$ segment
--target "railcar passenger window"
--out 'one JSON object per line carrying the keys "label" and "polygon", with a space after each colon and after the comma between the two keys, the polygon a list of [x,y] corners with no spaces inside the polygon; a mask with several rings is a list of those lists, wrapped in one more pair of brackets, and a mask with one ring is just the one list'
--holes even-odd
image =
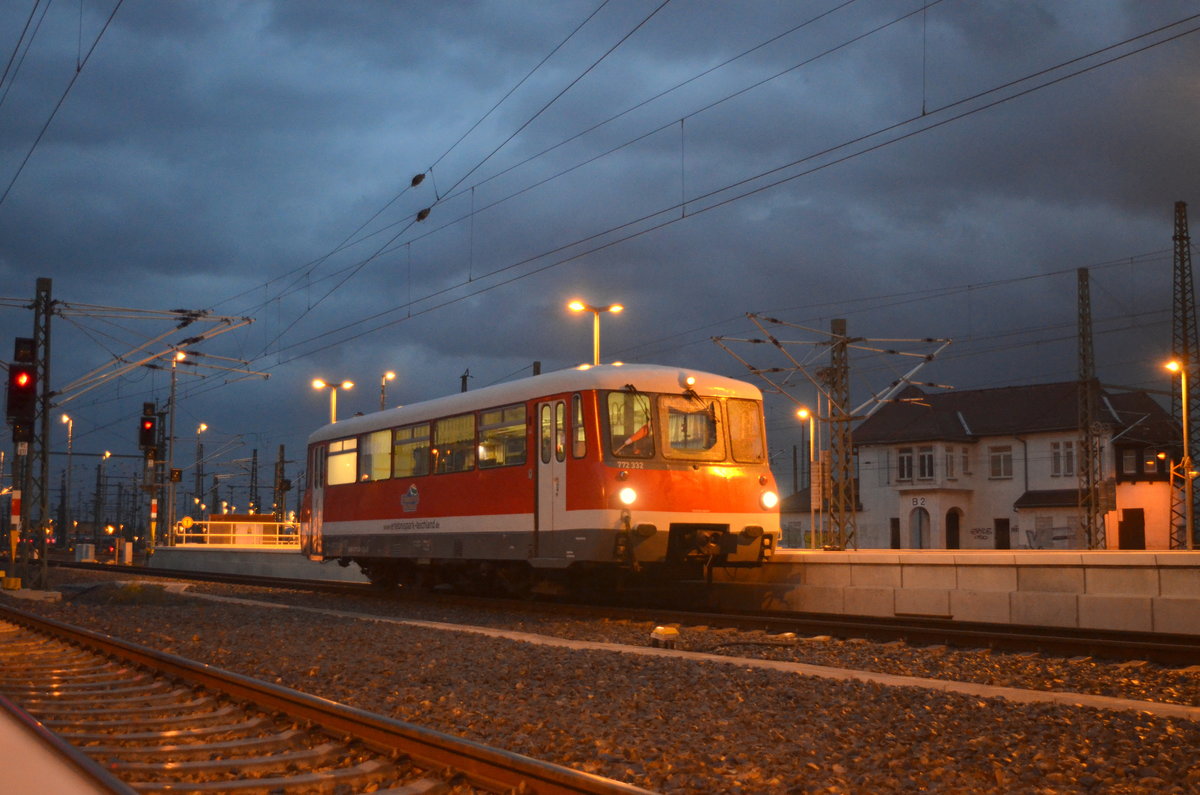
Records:
{"label": "railcar passenger window", "polygon": [[524,464],[526,459],[526,418],[524,405],[515,405],[481,412],[480,416],[479,463],[480,469]]}
{"label": "railcar passenger window", "polygon": [[447,473],[467,471],[474,468],[476,452],[475,427],[475,415],[471,413],[451,417],[436,421],[434,428],[434,445],[433,456],[435,473]]}
{"label": "railcar passenger window", "polygon": [[720,421],[721,417],[721,405],[717,399],[690,396],[662,395],[658,398],[660,424],[665,430],[666,442],[663,447],[663,453],[667,458],[688,460],[717,461],[725,459],[725,443]]}
{"label": "railcar passenger window", "polygon": [[398,478],[423,476],[430,473],[430,427],[428,422],[396,429],[393,451],[394,476]]}
{"label": "railcar passenger window", "polygon": [[623,457],[648,458],[654,455],[654,447],[650,397],[642,393],[630,391],[609,392],[607,397],[608,431],[610,449],[614,455]]}
{"label": "railcar passenger window", "polygon": [[337,485],[355,482],[357,471],[357,438],[336,441],[330,442],[327,460],[327,485]]}
{"label": "railcar passenger window", "polygon": [[572,455],[576,458],[582,458],[586,456],[586,437],[583,414],[582,395],[574,394],[572,400],[572,430],[573,436]]}
{"label": "railcar passenger window", "polygon": [[765,455],[765,444],[760,404],[756,400],[730,399],[727,404],[733,459],[738,462],[751,463],[763,462]]}
{"label": "railcar passenger window", "polygon": [[383,480],[391,477],[392,430],[388,429],[364,435],[361,439],[359,461],[359,481],[365,481]]}

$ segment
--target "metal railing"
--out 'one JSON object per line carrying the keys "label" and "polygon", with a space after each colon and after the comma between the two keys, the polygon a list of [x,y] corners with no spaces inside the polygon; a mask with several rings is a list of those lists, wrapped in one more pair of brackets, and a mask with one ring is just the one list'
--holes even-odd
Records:
{"label": "metal railing", "polygon": [[296,523],[259,521],[252,522],[211,519],[205,521],[192,523],[189,527],[177,526],[172,536],[173,545],[178,546],[190,545],[256,547],[297,548],[301,545]]}

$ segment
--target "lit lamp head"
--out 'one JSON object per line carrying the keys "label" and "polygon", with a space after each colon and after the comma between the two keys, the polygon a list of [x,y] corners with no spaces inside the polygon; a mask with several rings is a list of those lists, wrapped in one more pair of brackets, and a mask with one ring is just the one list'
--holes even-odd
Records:
{"label": "lit lamp head", "polygon": [[796,410],[797,417],[802,421],[806,421],[810,418],[811,414],[810,410],[806,407],[802,407]]}

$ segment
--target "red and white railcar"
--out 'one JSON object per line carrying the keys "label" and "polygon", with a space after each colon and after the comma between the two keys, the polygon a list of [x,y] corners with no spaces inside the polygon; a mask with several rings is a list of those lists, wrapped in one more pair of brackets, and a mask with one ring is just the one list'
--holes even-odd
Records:
{"label": "red and white railcar", "polygon": [[356,417],[325,426],[309,437],[307,470],[310,476],[300,523],[304,551],[313,558],[357,562],[373,581],[387,585],[412,574],[498,574],[512,581],[547,572],[662,568],[681,575],[708,566],[757,566],[770,557],[779,540],[778,496],[768,465],[761,392],[753,385],[713,374],[659,366],[617,364],[560,371]]}

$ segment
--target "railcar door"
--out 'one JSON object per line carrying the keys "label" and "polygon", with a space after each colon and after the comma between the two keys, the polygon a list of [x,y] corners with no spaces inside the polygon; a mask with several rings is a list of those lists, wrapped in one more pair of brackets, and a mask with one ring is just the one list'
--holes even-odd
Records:
{"label": "railcar door", "polygon": [[566,472],[566,405],[563,399],[538,403],[538,501],[536,522],[538,557],[562,557],[565,553],[561,540],[565,514]]}
{"label": "railcar door", "polygon": [[325,458],[325,446],[317,445],[310,449],[308,465],[308,491],[306,516],[302,516],[301,529],[302,553],[314,557],[320,557],[322,553],[323,497]]}

